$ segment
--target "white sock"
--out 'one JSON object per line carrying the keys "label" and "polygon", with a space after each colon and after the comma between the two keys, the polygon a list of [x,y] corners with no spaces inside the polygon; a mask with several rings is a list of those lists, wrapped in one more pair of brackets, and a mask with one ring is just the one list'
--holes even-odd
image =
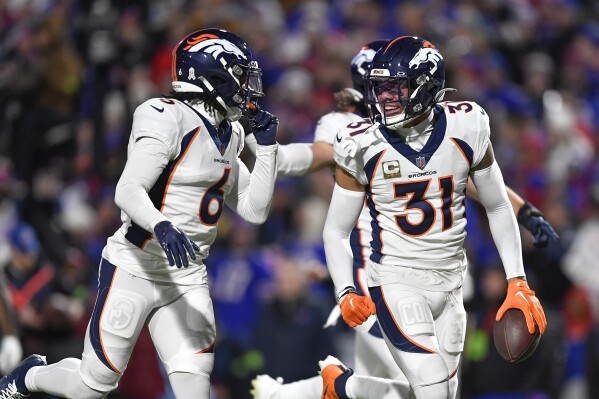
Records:
{"label": "white sock", "polygon": [[170,374],[169,375],[169,379],[173,392],[177,398],[210,398],[210,376],[206,373],[199,374],[183,372],[175,372]]}
{"label": "white sock", "polygon": [[346,393],[350,399],[386,398],[391,399],[405,399],[408,397],[401,393],[407,391],[406,385],[391,379],[387,379],[376,377],[363,376],[354,374],[347,380],[346,389]]}
{"label": "white sock", "polygon": [[44,392],[53,395],[67,398],[86,399],[97,399],[102,398],[107,394],[93,390],[83,383],[80,376],[79,371],[81,360],[74,358],[69,358],[61,360],[57,363],[45,366],[39,366],[31,368],[27,373],[25,377],[25,386],[32,392]]}
{"label": "white sock", "polygon": [[315,399],[320,397],[323,389],[322,379],[319,375],[311,378],[290,383],[282,384],[273,394],[270,399]]}

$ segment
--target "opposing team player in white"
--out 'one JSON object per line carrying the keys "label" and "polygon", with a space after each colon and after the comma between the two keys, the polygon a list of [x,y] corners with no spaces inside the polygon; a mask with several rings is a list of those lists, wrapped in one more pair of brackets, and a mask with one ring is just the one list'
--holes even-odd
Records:
{"label": "opposing team player in white", "polygon": [[[276,134],[278,120],[270,114],[257,108],[257,100],[262,96],[261,73],[248,45],[235,34],[217,29],[206,29],[188,35],[174,48],[172,65],[173,97],[152,99],[139,106],[135,112],[125,168],[116,188],[115,201],[122,210],[123,225],[107,242],[100,265],[98,295],[86,335],[82,360],[70,358],[48,366],[42,356],[33,355],[0,381],[0,397],[7,399],[42,391],[57,396],[80,399],[102,398],[115,389],[126,367],[140,331],[147,321],[154,343],[177,398],[210,398],[209,379],[214,359],[215,323],[203,260],[216,236],[217,224],[225,203],[245,219],[254,223],[263,223],[269,211],[276,175]],[[237,119],[251,111],[255,116],[251,124],[258,144],[256,164],[251,174],[238,156],[243,147],[244,132]]]}
{"label": "opposing team player in white", "polygon": [[[463,349],[466,318],[462,297],[462,284],[467,265],[466,255],[463,246],[465,235],[464,197],[468,178],[472,179],[488,217],[492,235],[501,258],[509,284],[506,299],[496,316],[499,320],[510,307],[522,310],[532,334],[536,322],[541,333],[545,332],[546,320],[540,303],[526,282],[517,224],[490,141],[489,119],[485,111],[474,102],[439,102],[445,90],[444,62],[440,52],[429,41],[404,35],[389,42],[375,54],[367,80],[367,103],[372,109],[372,123],[340,130],[335,144],[336,182],[324,230],[325,249],[328,267],[335,285],[344,320],[352,327],[366,323],[375,312],[386,343],[395,361],[407,378],[416,398],[452,398],[456,396],[459,358]],[[372,225],[371,255],[366,269],[370,296],[357,294],[352,273],[352,256],[347,240],[366,200],[370,212]],[[352,398],[352,373],[335,364],[325,364],[322,371],[324,383],[322,398]]]}
{"label": "opposing team player in white", "polygon": [[[338,109],[322,117],[316,126],[313,143],[295,143],[279,146],[277,167],[279,175],[303,175],[325,167],[334,167],[333,147],[338,129],[350,124],[359,131],[361,126],[365,131],[371,124],[364,120],[367,114],[363,99],[365,90],[364,79],[370,68],[370,64],[377,50],[387,43],[387,40],[378,40],[366,44],[351,61],[351,72],[353,88],[347,88],[335,94]],[[378,325],[374,324],[366,334],[356,334],[354,346],[354,373],[352,380],[356,397],[368,393],[389,399],[406,398],[412,397],[407,380],[391,356],[382,337],[382,333]],[[252,383],[253,387],[252,391],[255,399],[319,399],[324,385],[319,375],[309,379],[283,384],[267,375],[259,375]],[[369,243],[372,235],[370,213],[366,205],[362,211],[349,239],[353,257],[354,275],[357,292],[361,295],[368,293],[365,268],[371,252]],[[542,247],[558,239],[557,234],[540,212],[506,186],[508,196],[520,222],[534,234],[535,246]],[[247,146],[255,152],[255,139],[250,135],[246,140]],[[356,142],[346,140],[341,145],[355,151]],[[469,179],[468,194],[476,199],[476,192]],[[391,378],[395,381],[384,380],[369,377]]]}

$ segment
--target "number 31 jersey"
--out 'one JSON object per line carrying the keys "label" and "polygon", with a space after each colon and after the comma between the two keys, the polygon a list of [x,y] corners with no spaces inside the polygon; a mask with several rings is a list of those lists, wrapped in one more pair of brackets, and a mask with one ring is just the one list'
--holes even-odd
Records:
{"label": "number 31 jersey", "polygon": [[[354,123],[339,131],[334,147],[335,159],[338,165],[355,177],[366,188],[366,201],[370,212],[372,232],[370,261],[385,266],[401,266],[418,269],[437,270],[453,270],[466,262],[463,247],[466,223],[464,202],[466,186],[470,169],[481,161],[487,149],[490,133],[488,116],[480,106],[472,102],[446,102],[437,105],[432,112],[432,132],[423,148],[418,152],[393,131],[381,126],[374,131],[365,132],[371,123],[366,120],[358,127]],[[354,157],[347,156],[343,148],[343,140],[349,137],[360,142],[360,148]]]}

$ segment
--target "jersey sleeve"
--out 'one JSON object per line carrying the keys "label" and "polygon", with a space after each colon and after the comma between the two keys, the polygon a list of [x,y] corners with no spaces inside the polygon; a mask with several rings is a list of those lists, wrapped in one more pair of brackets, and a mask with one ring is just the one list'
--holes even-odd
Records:
{"label": "jersey sleeve", "polygon": [[352,121],[363,119],[361,117],[355,114],[347,112],[331,112],[321,117],[317,123],[314,134],[314,142],[321,141],[332,145],[334,144],[335,136],[339,129],[345,126]]}
{"label": "jersey sleeve", "polygon": [[488,114],[486,112],[481,106],[476,103],[472,103],[474,110],[474,115],[476,115],[476,120],[472,125],[475,129],[473,143],[474,147],[473,162],[472,166],[475,166],[479,164],[485,155],[490,139],[490,126]]}
{"label": "jersey sleeve", "polygon": [[176,158],[180,150],[180,144],[182,139],[180,126],[181,124],[182,116],[177,104],[171,101],[165,102],[157,98],[149,100],[138,106],[134,113],[133,120],[130,143],[134,143],[144,137],[150,137],[160,141],[167,147],[169,158],[172,159]]}
{"label": "jersey sleeve", "polygon": [[337,165],[342,168],[350,174],[355,177],[360,184],[366,185],[369,183],[363,167],[363,162],[365,149],[363,148],[359,149],[353,157],[347,154],[347,152],[344,146],[346,140],[352,140],[359,146],[361,135],[354,138],[349,135],[351,129],[344,127],[338,131],[334,139],[333,147],[334,151],[334,159]]}

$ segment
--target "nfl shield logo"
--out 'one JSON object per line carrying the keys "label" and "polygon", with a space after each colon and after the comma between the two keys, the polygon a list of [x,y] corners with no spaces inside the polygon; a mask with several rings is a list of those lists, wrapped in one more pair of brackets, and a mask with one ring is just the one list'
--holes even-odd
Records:
{"label": "nfl shield logo", "polygon": [[418,156],[416,159],[416,166],[422,170],[426,165],[427,164],[426,159],[424,156]]}

